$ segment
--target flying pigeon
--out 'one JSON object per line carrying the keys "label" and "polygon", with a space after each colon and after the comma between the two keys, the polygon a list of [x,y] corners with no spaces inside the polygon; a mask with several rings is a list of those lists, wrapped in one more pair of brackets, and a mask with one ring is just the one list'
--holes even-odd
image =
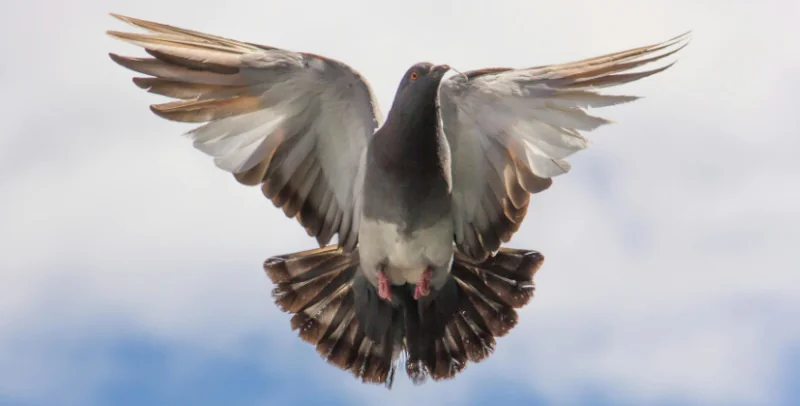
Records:
{"label": "flying pigeon", "polygon": [[453,378],[470,362],[480,362],[493,352],[496,338],[506,335],[518,322],[517,312],[534,296],[533,277],[544,261],[540,252],[502,247],[519,228],[526,215],[530,196],[550,188],[553,177],[569,172],[568,156],[588,146],[583,134],[610,122],[585,110],[630,102],[639,97],[601,94],[597,90],[638,80],[668,69],[674,62],[645,72],[632,70],[676,53],[689,43],[689,32],[660,43],[568,63],[522,68],[490,68],[455,74],[445,79],[450,67],[423,62],[411,66],[403,76],[384,122],[368,82],[349,65],[323,56],[234,40],[163,24],[112,14],[148,33],[107,32],[111,36],[144,48],[151,57],[139,58],[109,54],[116,63],[147,76],[133,78],[134,84],[150,92],[177,100],[150,106],[154,114],[169,120],[204,124],[187,133],[195,148],[212,157],[217,167],[232,174],[241,185],[260,186],[263,194],[318,241],[319,248],[268,258],[263,267],[275,285],[272,295],[278,307],[292,315],[291,326],[328,361],[365,382],[391,385],[402,354],[406,373],[414,383]]}

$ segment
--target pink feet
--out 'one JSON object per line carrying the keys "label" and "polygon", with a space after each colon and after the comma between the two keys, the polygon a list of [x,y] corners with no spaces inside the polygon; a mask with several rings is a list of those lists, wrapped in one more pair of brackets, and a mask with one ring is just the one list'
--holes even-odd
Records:
{"label": "pink feet", "polygon": [[378,274],[378,293],[380,298],[385,300],[391,303],[391,291],[390,282],[385,274],[382,270],[379,270],[377,274]]}
{"label": "pink feet", "polygon": [[417,300],[428,295],[430,292],[430,281],[432,274],[431,268],[427,268],[422,274],[416,286],[414,294],[414,299]]}
{"label": "pink feet", "polygon": [[[414,293],[414,299],[417,300],[430,294],[430,281],[432,276],[432,272],[431,268],[427,268],[420,277],[416,285]],[[382,270],[378,270],[377,274],[378,278],[378,294],[381,299],[391,302],[392,298],[390,281],[386,275]]]}

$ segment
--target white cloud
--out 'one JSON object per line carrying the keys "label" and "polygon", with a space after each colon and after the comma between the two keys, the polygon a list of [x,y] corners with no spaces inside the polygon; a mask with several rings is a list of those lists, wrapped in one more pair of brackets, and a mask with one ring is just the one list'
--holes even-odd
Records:
{"label": "white cloud", "polygon": [[[471,366],[457,381],[415,389],[411,397],[453,399],[473,382],[497,371],[515,371],[513,379],[553,399],[575,402],[576,388],[598,387],[610,398],[648,400],[669,398],[712,403],[762,403],[771,401],[781,352],[800,339],[800,331],[785,321],[800,316],[800,280],[791,254],[800,239],[800,167],[793,155],[800,143],[795,134],[800,121],[794,109],[800,51],[778,39],[800,37],[798,6],[789,1],[771,3],[620,0],[538,3],[508,1],[492,8],[478,2],[426,3],[321,2],[313,7],[301,3],[243,2],[238,4],[180,2],[82,3],[65,8],[52,1],[46,15],[30,5],[19,5],[16,18],[2,22],[3,37],[26,39],[9,44],[17,62],[0,70],[5,97],[0,103],[6,130],[0,137],[3,198],[0,202],[0,244],[6,248],[0,264],[0,370],[0,394],[23,397],[90,390],[112,372],[100,359],[83,375],[72,374],[71,342],[132,334],[233,354],[239,338],[259,333],[298,345],[285,316],[279,316],[269,297],[270,284],[259,269],[265,257],[314,246],[303,230],[264,200],[257,189],[241,187],[177,135],[188,128],[156,118],[145,107],[156,99],[130,85],[131,74],[107,60],[106,52],[139,51],[104,37],[103,30],[124,28],[105,14],[113,11],[247,40],[329,55],[352,64],[370,80],[387,112],[399,75],[412,63],[425,59],[448,63],[462,70],[491,65],[521,66],[564,61],[654,42],[694,28],[694,39],[673,69],[618,91],[646,96],[644,100],[600,112],[620,123],[589,134],[594,146],[572,159],[573,171],[533,201],[526,224],[511,245],[541,250],[547,259],[537,279],[537,298],[523,311],[519,327],[499,343],[497,353],[480,366]],[[386,399],[385,391],[348,382],[354,397]],[[321,361],[307,370],[331,368]]]}

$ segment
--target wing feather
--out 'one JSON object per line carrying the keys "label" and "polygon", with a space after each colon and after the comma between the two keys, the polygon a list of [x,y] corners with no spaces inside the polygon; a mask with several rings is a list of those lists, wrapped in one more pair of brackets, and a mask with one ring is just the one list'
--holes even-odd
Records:
{"label": "wing feather", "polygon": [[309,53],[294,52],[269,46],[239,41],[169,25],[113,14],[117,18],[147,32],[141,33],[107,31],[110,36],[143,48],[152,57],[144,58],[110,54],[112,60],[124,67],[147,76],[132,79],[139,88],[174,100],[150,106],[154,114],[172,121],[204,124],[186,133],[195,148],[213,158],[217,167],[232,174],[239,183],[252,186],[260,185],[264,194],[289,217],[294,217],[324,247],[336,234],[346,251],[355,248],[358,236],[358,216],[354,216],[363,179],[360,169],[364,150],[369,139],[380,124],[380,113],[370,86],[356,71],[341,62]]}
{"label": "wing feather", "polygon": [[453,188],[452,199],[454,214],[456,244],[461,252],[479,261],[496,252],[502,242],[508,241],[524,219],[531,194],[538,193],[550,187],[553,177],[569,172],[571,166],[565,159],[588,146],[588,139],[580,132],[594,130],[613,121],[587,113],[586,109],[611,106],[638,100],[638,96],[600,94],[598,89],[629,83],[663,71],[674,64],[639,72],[630,71],[673,55],[688,44],[690,32],[663,42],[572,62],[518,69],[504,68],[487,68],[453,76],[442,82],[439,95],[443,129],[451,147]]}

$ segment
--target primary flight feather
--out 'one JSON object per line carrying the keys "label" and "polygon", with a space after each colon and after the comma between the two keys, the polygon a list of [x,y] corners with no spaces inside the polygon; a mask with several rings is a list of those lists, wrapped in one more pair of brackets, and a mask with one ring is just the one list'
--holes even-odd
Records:
{"label": "primary flight feather", "polygon": [[544,260],[537,251],[502,248],[523,223],[531,195],[550,188],[552,178],[570,171],[566,158],[588,146],[583,134],[610,122],[592,114],[588,110],[637,100],[636,96],[605,95],[598,90],[635,81],[668,69],[671,64],[644,71],[632,70],[674,54],[689,43],[688,33],[660,43],[573,62],[527,68],[494,68],[471,71],[443,79],[450,67],[423,62],[413,65],[403,76],[384,122],[370,85],[356,70],[341,62],[318,55],[240,41],[148,21],[112,14],[118,19],[143,29],[146,33],[108,32],[111,36],[144,48],[150,58],[110,55],[116,63],[147,76],[133,78],[138,87],[176,100],[150,106],[154,113],[169,120],[204,124],[188,132],[195,148],[212,157],[216,165],[244,185],[260,185],[264,195],[303,226],[321,248],[272,257],[263,266],[276,286],[272,294],[279,308],[294,315],[290,323],[325,359],[366,382],[392,384],[400,353],[405,355],[405,371],[415,383],[454,377],[469,361],[478,362],[493,352],[496,338],[504,335],[517,324],[517,310],[533,297],[533,276]]}

